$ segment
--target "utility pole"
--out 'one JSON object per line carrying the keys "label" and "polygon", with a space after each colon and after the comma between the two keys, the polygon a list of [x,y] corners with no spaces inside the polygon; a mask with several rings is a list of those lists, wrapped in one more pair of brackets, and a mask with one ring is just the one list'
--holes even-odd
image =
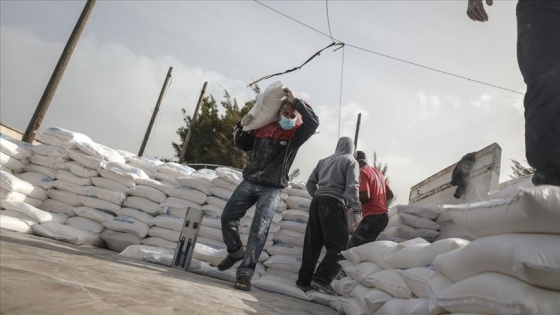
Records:
{"label": "utility pole", "polygon": [[71,34],[48,83],[42,96],[23,137],[22,140],[29,143],[33,143],[34,137],[33,132],[39,128],[46,113],[60,81],[77,43],[88,19],[96,0],[88,0]]}
{"label": "utility pole", "polygon": [[148,127],[144,138],[140,149],[138,155],[138,156],[142,156],[145,148],[154,123],[158,112],[160,107],[160,105],[166,90],[168,86],[168,82],[171,77],[171,72],[172,74],[173,67],[170,67],[167,74],[159,96],[152,116]]}
{"label": "utility pole", "polygon": [[206,81],[203,86],[196,108],[191,121],[191,125],[189,126],[187,134],[185,138],[178,163],[183,163],[186,152],[191,136],[192,132],[192,128],[196,121],[198,114],[199,109],[203,99],[207,85],[208,82]]}
{"label": "utility pole", "polygon": [[357,145],[359,132],[361,121],[361,113],[359,113],[357,120],[356,128],[355,133],[354,144],[357,151]]}

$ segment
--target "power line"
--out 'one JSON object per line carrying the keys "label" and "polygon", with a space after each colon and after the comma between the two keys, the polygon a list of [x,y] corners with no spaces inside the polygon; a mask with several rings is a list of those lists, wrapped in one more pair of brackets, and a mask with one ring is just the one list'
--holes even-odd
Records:
{"label": "power line", "polygon": [[328,0],[325,0],[326,10],[327,20],[329,32],[330,37],[333,42],[334,42],[334,39],[333,39],[330,25],[330,21],[328,7]]}
{"label": "power line", "polygon": [[341,115],[342,101],[343,80],[344,69],[344,65],[345,49],[343,45],[342,47],[342,56],[341,75],[340,83],[339,102],[339,115],[338,134],[338,138],[340,138]]}
{"label": "power line", "polygon": [[[395,57],[351,44],[345,43],[345,45],[356,49],[383,57],[398,61],[422,68],[458,78],[489,86],[511,92],[523,95],[524,93],[511,89],[488,83],[479,80],[471,79],[467,77],[455,74],[417,63],[409,61],[399,58]],[[264,4],[257,0],[253,1],[285,17],[310,29],[322,35],[330,38],[334,41],[339,42],[344,42],[332,37],[332,35],[327,34],[304,23],[283,13],[271,7]],[[327,7],[327,17],[328,15],[328,5]],[[329,33],[330,31],[330,21],[329,24]]]}
{"label": "power line", "polygon": [[380,53],[356,46],[349,44],[344,44],[353,48],[374,54],[405,63],[419,67],[437,72],[448,75],[463,79],[481,84],[493,87],[520,94],[525,94],[520,92],[510,89],[473,79],[468,78],[466,77],[441,70],[427,66],[405,60],[395,57]]}

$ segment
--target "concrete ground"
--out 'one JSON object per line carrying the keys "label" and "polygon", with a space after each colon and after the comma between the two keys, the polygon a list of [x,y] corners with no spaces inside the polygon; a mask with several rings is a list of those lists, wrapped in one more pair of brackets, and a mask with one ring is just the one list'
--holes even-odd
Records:
{"label": "concrete ground", "polygon": [[77,246],[37,236],[0,229],[0,314],[159,314],[202,314],[206,315],[225,314],[337,314],[334,309],[321,305],[283,295],[254,288],[249,292],[235,290],[232,283],[192,273],[165,267],[120,256],[116,252],[93,247]]}

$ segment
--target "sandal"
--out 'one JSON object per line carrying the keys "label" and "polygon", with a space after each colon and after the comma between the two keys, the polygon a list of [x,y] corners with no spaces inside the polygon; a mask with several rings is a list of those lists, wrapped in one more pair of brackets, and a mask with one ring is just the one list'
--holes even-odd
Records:
{"label": "sandal", "polygon": [[249,280],[241,279],[239,279],[235,282],[234,287],[234,288],[239,290],[246,291],[250,291],[251,289],[251,284]]}
{"label": "sandal", "polygon": [[226,270],[230,268],[237,262],[243,259],[243,257],[235,258],[233,258],[228,255],[228,256],[219,263],[217,267],[218,269],[218,270],[222,271]]}

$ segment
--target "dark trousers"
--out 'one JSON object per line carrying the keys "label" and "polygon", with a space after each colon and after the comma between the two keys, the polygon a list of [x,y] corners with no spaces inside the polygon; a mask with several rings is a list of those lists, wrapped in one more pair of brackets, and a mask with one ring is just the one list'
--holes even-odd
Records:
{"label": "dark trousers", "polygon": [[348,245],[348,248],[356,247],[367,243],[375,241],[378,236],[386,227],[389,221],[388,214],[384,212],[384,214],[375,215],[371,215],[363,218],[353,233]]}
{"label": "dark trousers", "polygon": [[518,40],[517,45],[518,63],[525,82],[528,86],[524,101],[525,113],[525,139],[527,160],[530,165],[540,171],[551,174],[560,175],[560,1],[550,1],[519,0],[517,7]]}
{"label": "dark trousers", "polygon": [[[348,242],[348,232],[346,212],[344,204],[336,198],[325,196],[314,196],[311,203],[309,213],[309,218],[306,230],[302,258],[302,262],[297,283],[300,285],[309,285],[313,279],[326,283],[330,283],[337,274],[341,267],[338,263],[342,258],[341,251],[345,250]],[[326,254],[315,271],[316,266],[323,247],[324,245],[326,249]]]}

